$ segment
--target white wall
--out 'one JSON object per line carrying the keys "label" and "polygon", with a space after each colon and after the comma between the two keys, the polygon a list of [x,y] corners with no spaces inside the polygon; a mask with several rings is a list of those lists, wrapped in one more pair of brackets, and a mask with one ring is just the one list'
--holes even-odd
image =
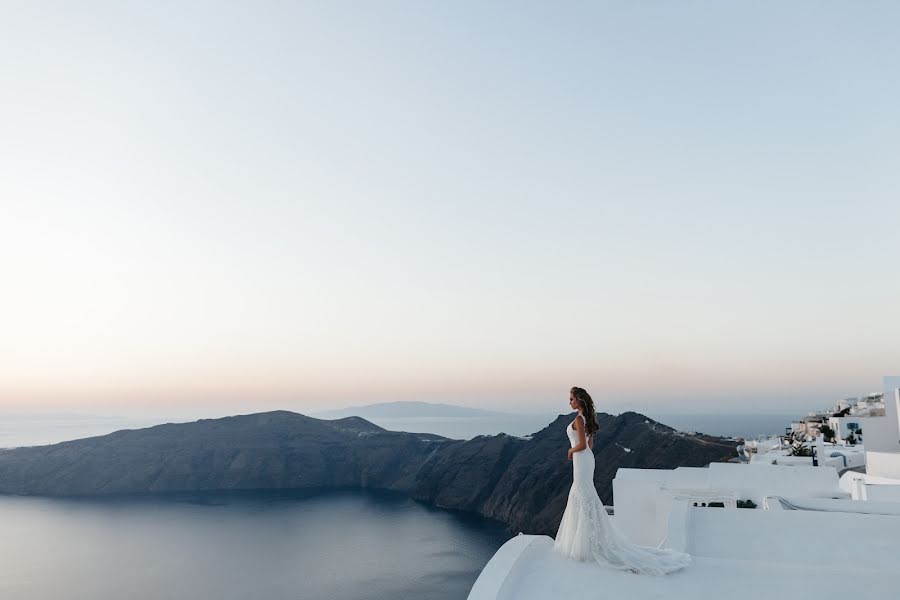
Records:
{"label": "white wall", "polygon": [[710,463],[709,468],[709,488],[720,490],[734,490],[744,499],[750,498],[759,506],[764,496],[771,495],[806,497],[846,497],[845,493],[840,489],[837,471],[832,468],[823,468],[815,469],[804,466],[763,465],[724,463]]}
{"label": "white wall", "polygon": [[616,525],[630,541],[644,545],[656,546],[666,540],[667,531],[673,496],[690,496],[695,492],[700,502],[731,496],[735,499],[749,499],[760,507],[764,496],[771,495],[793,497],[843,498],[851,496],[840,488],[836,469],[830,468],[811,468],[807,466],[787,466],[759,464],[711,463],[708,468],[681,467],[674,470],[650,469],[619,469],[613,481],[615,516]]}
{"label": "white wall", "polygon": [[863,436],[866,449],[876,452],[896,452],[900,451],[900,438],[897,437],[898,429],[896,422],[892,422],[887,415],[883,417],[867,417],[863,425]]}
{"label": "white wall", "polygon": [[900,479],[900,453],[896,452],[873,452],[866,450],[866,474],[877,477],[883,477],[895,479]]}
{"label": "white wall", "polygon": [[675,471],[655,469],[625,469],[619,468],[613,482],[614,520],[619,529],[631,542],[656,547],[663,539],[666,533],[657,526],[657,503],[661,493],[661,488]]}
{"label": "white wall", "polygon": [[866,450],[874,452],[900,452],[900,389],[900,376],[884,377],[885,393],[884,399],[885,409],[885,417],[875,417],[867,418],[863,423],[863,434]]}
{"label": "white wall", "polygon": [[880,502],[893,502],[900,503],[900,485],[867,485],[865,487],[865,495],[867,501]]}
{"label": "white wall", "polygon": [[[758,560],[787,567],[808,565],[827,573],[829,568],[842,568],[854,562],[862,570],[880,570],[897,571],[900,552],[900,520],[897,516],[813,511],[774,511],[752,510],[694,509],[690,517],[690,542],[687,550],[694,556],[743,561]],[[834,546],[821,540],[835,540],[840,546]],[[709,597],[700,593],[697,598]],[[859,585],[865,586],[865,582],[860,580]],[[829,577],[824,575],[823,582]]]}

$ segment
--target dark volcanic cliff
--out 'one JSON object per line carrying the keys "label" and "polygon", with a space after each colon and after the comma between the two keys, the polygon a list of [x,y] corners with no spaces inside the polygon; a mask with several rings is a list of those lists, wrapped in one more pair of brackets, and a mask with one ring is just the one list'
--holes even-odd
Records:
{"label": "dark volcanic cliff", "polygon": [[409,490],[422,463],[444,438],[431,435],[390,432],[355,416],[327,422],[284,410],[182,424],[170,424],[51,445],[0,452],[0,493],[61,495],[210,490],[357,487]]}
{"label": "dark volcanic cliff", "polygon": [[[565,429],[573,420],[575,413],[559,417],[547,427],[526,440],[505,436],[484,436],[462,443],[446,446],[421,468],[412,496],[442,507],[473,511],[510,524],[515,530],[555,535],[567,498],[572,479],[571,463],[567,459],[568,439]],[[637,413],[629,412],[614,417],[604,413],[597,414],[600,429],[595,439],[595,486],[605,504],[612,504],[612,481],[618,468],[674,468],[680,466],[704,466],[711,462],[729,459],[734,454],[733,443],[716,437],[686,435]]]}
{"label": "dark volcanic cliff", "polygon": [[[529,440],[503,435],[481,436],[469,441],[452,440],[429,434],[390,432],[355,416],[328,422],[285,411],[272,412],[117,432],[109,435],[47,446],[0,451],[0,494],[78,495],[203,490],[359,488],[386,489],[409,493],[414,498],[441,507],[475,512],[509,523],[514,529],[535,533],[555,534],[571,481],[571,467],[566,457],[568,442],[565,429],[574,415],[561,416]],[[594,482],[605,503],[611,503],[612,479],[618,467],[653,467],[700,466],[731,456],[733,445],[719,438],[684,435],[633,412],[615,416],[598,414],[600,429],[594,447],[597,463]]]}

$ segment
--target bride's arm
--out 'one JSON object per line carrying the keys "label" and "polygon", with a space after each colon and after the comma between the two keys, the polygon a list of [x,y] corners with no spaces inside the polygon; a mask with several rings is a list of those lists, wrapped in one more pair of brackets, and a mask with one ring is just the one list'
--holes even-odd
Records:
{"label": "bride's arm", "polygon": [[580,452],[588,447],[586,436],[585,427],[583,418],[579,416],[575,420],[575,428],[579,438],[578,444],[571,448],[571,453]]}

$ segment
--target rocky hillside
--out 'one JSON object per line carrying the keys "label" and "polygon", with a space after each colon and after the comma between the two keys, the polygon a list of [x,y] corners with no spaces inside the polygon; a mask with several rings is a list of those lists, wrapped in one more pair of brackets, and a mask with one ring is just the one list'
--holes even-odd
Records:
{"label": "rocky hillside", "polygon": [[[418,500],[441,507],[474,512],[506,522],[516,530],[553,534],[558,526],[571,482],[571,466],[566,457],[568,442],[565,429],[574,415],[562,416],[528,440],[505,435],[481,436],[469,441],[452,440],[429,434],[390,432],[356,416],[332,421],[281,411],[180,424],[170,424],[46,446],[0,451],[0,494],[79,495],[206,490],[369,488],[403,491]],[[600,430],[594,448],[597,461],[595,483],[604,502],[611,503],[612,479],[618,467],[653,467],[700,466],[733,456],[733,444],[719,438],[684,435],[634,412],[615,416],[599,414]]]}
{"label": "rocky hillside", "polygon": [[[574,414],[561,416],[529,440],[504,436],[483,436],[469,441],[446,446],[421,468],[412,497],[443,507],[473,511],[510,524],[517,531],[555,535],[564,509],[572,479],[572,468],[567,458],[568,440],[565,429],[573,420]],[[685,435],[637,413],[629,412],[614,417],[604,413],[598,414],[599,431],[595,440],[595,486],[605,504],[612,504],[612,481],[618,468],[674,468],[678,466],[700,466],[734,457],[734,444],[719,437]]]}

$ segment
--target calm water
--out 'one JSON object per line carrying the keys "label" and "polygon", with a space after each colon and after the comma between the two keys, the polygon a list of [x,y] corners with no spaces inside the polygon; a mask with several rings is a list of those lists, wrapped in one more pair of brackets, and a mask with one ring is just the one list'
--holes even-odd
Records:
{"label": "calm water", "polygon": [[209,493],[96,500],[72,500],[0,496],[0,598],[22,600],[188,599],[193,600],[312,600],[465,599],[480,570],[510,535],[500,523],[426,507],[403,497],[386,493],[334,492],[305,497],[289,493]]}
{"label": "calm water", "polygon": [[13,414],[0,412],[0,448],[54,444],[65,441],[108,434],[118,430],[143,428],[167,422],[161,419],[144,419],[90,415],[42,413],[28,414]]}
{"label": "calm water", "polygon": [[792,414],[650,414],[652,418],[673,428],[684,431],[694,431],[712,435],[738,437],[752,439],[762,435],[783,434],[792,421],[800,417],[804,413]]}

